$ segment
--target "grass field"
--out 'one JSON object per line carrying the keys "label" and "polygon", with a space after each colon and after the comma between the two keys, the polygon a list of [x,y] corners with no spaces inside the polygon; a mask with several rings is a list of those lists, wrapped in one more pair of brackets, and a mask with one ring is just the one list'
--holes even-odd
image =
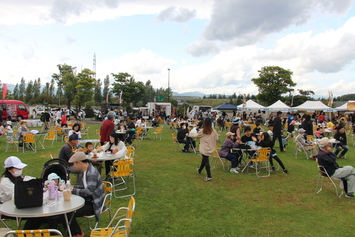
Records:
{"label": "grass field", "polygon": [[[354,227],[352,223],[355,211],[355,200],[342,197],[337,199],[334,187],[326,181],[322,192],[316,196],[315,191],[318,175],[315,161],[306,159],[301,152],[296,160],[294,154],[294,145],[290,139],[287,152],[278,154],[289,171],[289,175],[283,174],[281,170],[271,173],[271,177],[263,178],[258,178],[254,175],[243,173],[236,174],[223,171],[220,163],[216,163],[216,167],[212,171],[213,180],[209,182],[202,180],[206,175],[204,170],[200,176],[195,172],[201,161],[201,157],[194,153],[183,153],[177,149],[177,145],[172,142],[171,135],[174,131],[164,125],[162,141],[146,139],[141,142],[141,147],[135,151],[137,192],[135,196],[137,202],[135,215],[133,221],[131,236],[306,236],[354,236]],[[39,177],[42,171],[43,163],[48,160],[51,154],[56,158],[62,143],[58,141],[53,148],[24,154],[20,152],[1,153],[1,162],[10,155],[16,155],[29,166],[24,169],[24,174]],[[354,159],[355,149],[352,145],[352,138],[349,138],[350,150],[347,155],[347,159],[337,161],[341,165],[355,165]],[[123,205],[127,205],[128,199],[114,199],[113,210]],[[84,219],[77,218],[87,236],[90,232]],[[96,138],[95,131],[100,125],[90,125],[90,138]],[[5,150],[5,139],[0,139],[1,149]],[[108,216],[103,216],[101,226],[108,222]],[[10,226],[15,227],[14,222],[10,221]],[[277,142],[276,150],[279,151]]]}

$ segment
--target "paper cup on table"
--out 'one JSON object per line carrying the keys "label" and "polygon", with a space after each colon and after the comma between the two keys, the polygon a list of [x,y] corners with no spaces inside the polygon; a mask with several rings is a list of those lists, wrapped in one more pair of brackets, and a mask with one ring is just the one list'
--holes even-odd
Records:
{"label": "paper cup on table", "polygon": [[63,196],[65,201],[69,201],[71,197],[71,191],[69,190],[64,190],[63,192]]}

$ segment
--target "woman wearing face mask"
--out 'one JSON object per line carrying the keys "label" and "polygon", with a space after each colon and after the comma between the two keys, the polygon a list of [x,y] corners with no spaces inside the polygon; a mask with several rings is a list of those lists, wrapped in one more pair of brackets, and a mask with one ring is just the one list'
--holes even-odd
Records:
{"label": "woman wearing face mask", "polygon": [[185,144],[184,149],[181,150],[184,152],[189,152],[189,149],[190,143],[194,149],[196,147],[195,142],[192,138],[188,137],[189,133],[189,132],[186,126],[187,126],[187,123],[181,123],[180,125],[180,129],[178,130],[177,137],[178,142],[181,143]]}
{"label": "woman wearing face mask", "polygon": [[2,203],[12,199],[16,179],[22,179],[22,172],[23,168],[27,166],[27,164],[22,163],[20,159],[14,156],[9,156],[4,162],[4,168],[6,169],[2,176],[1,180],[0,181],[0,202]]}

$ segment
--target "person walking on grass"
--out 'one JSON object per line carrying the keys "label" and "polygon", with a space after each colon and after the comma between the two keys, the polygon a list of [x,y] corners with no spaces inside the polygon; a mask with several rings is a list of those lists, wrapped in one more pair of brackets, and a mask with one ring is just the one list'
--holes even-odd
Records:
{"label": "person walking on grass", "polygon": [[207,177],[203,180],[208,181],[212,180],[209,161],[209,156],[211,156],[216,148],[216,144],[218,137],[217,133],[213,127],[212,126],[212,122],[210,118],[205,118],[204,122],[202,127],[197,134],[192,137],[199,138],[200,140],[200,152],[202,156],[202,161],[200,167],[197,168],[197,173],[200,174],[204,167],[205,169],[206,167]]}
{"label": "person walking on grass", "polygon": [[286,150],[284,150],[284,147],[282,141],[282,130],[283,132],[282,126],[282,122],[281,118],[282,116],[282,112],[278,110],[276,118],[274,120],[273,135],[273,139],[272,141],[274,144],[277,138],[279,140],[280,150],[282,152],[286,152]]}

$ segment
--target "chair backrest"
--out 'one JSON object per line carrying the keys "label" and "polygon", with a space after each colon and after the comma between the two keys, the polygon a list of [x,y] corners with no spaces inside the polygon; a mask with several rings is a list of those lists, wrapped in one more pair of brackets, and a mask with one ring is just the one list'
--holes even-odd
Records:
{"label": "chair backrest", "polygon": [[108,211],[111,207],[112,203],[112,199],[113,187],[112,183],[107,181],[103,181],[104,189],[105,196],[103,204],[101,208],[101,213]]}
{"label": "chair backrest", "polygon": [[[132,218],[134,215],[135,206],[136,202],[134,197],[132,195],[129,201],[128,206],[128,207],[124,209],[127,209],[126,215],[124,216],[125,222],[124,220],[125,224],[124,225],[126,229],[125,231],[128,235],[130,232]],[[111,227],[113,223],[113,221],[119,217],[121,216],[118,216],[121,209],[120,207],[116,212],[115,214],[108,225],[107,228]],[[118,227],[119,227],[120,220],[119,220],[113,229],[112,233],[114,233],[119,231]],[[114,235],[115,234],[111,235],[114,236]]]}
{"label": "chair backrest", "polygon": [[[4,237],[11,237],[15,236],[20,237],[45,237],[49,236],[53,237],[54,236],[59,237],[63,237],[62,233],[59,231],[55,229],[45,229],[41,230],[15,230],[7,232]],[[53,234],[55,235],[50,235]]]}
{"label": "chair backrest", "polygon": [[129,175],[134,171],[132,166],[134,163],[134,161],[130,160],[125,160],[121,159],[123,160],[119,160],[114,163],[113,164],[114,168],[115,166],[115,171],[113,172],[112,173],[113,176],[118,177],[124,177]]}
{"label": "chair backrest", "polygon": [[172,139],[174,143],[178,143],[177,138],[177,134],[173,133],[172,134]]}
{"label": "chair backrest", "polygon": [[57,131],[55,130],[49,130],[46,135],[46,139],[52,140],[56,138],[55,137],[57,133]]}
{"label": "chair backrest", "polygon": [[63,133],[62,128],[58,127],[56,127],[57,135],[62,135]]}
{"label": "chair backrest", "polygon": [[270,158],[271,152],[271,148],[267,147],[264,147],[262,148],[258,150],[257,150],[256,154],[255,161],[260,162],[265,161]]}
{"label": "chair backrest", "polygon": [[127,149],[126,156],[130,158],[133,158],[134,157],[134,153],[135,149],[133,146],[128,146],[126,147]]}
{"label": "chair backrest", "polygon": [[25,134],[23,140],[25,143],[35,143],[36,142],[35,139],[35,135],[33,134]]}
{"label": "chair backrest", "polygon": [[213,157],[217,158],[221,158],[220,157],[216,146],[216,150],[215,148],[213,152]]}

